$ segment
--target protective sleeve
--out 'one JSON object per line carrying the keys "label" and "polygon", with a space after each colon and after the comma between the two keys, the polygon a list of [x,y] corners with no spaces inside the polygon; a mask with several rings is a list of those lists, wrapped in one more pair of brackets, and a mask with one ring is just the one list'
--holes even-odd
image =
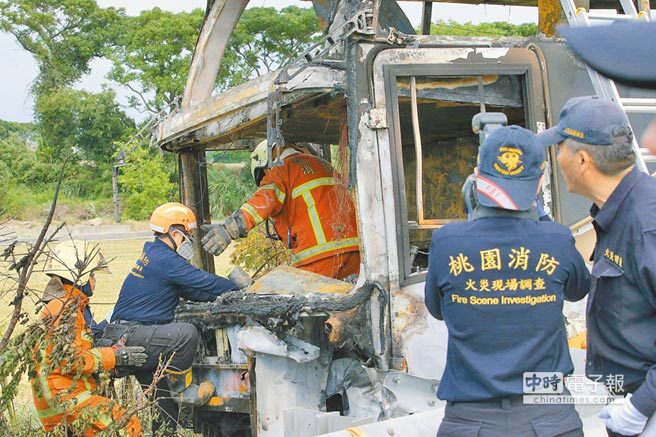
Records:
{"label": "protective sleeve", "polygon": [[229,279],[218,276],[197,268],[187,262],[183,258],[175,256],[171,260],[171,264],[165,273],[165,280],[177,286],[180,291],[180,295],[185,299],[198,302],[209,302],[214,301],[217,297],[225,292],[238,289],[237,285]]}
{"label": "protective sleeve", "polygon": [[428,270],[426,278],[424,294],[425,294],[425,304],[430,314],[435,318],[439,320],[443,320],[443,317],[441,309],[441,303],[442,293],[437,284],[438,257],[436,250],[435,238],[434,235],[429,248],[429,255]]}
{"label": "protective sleeve", "polygon": [[591,284],[591,275],[581,255],[576,248],[574,238],[568,235],[568,243],[563,250],[565,256],[563,257],[569,260],[568,276],[565,283],[563,292],[565,300],[575,302],[584,298],[589,292]]}
{"label": "protective sleeve", "polygon": [[94,348],[80,351],[83,358],[83,364],[81,369],[78,369],[80,374],[90,374],[98,372],[102,370],[110,370],[115,368],[115,358],[114,349],[107,347],[101,348]]}
{"label": "protective sleeve", "polygon": [[[92,339],[90,338],[83,340],[88,334],[84,313],[86,308],[80,310],[77,315],[78,319],[74,325],[76,330],[76,335],[72,342],[71,346],[75,356],[80,358],[71,369],[71,375],[85,375],[94,373],[103,370],[109,370],[115,368],[115,357],[112,348],[91,348]],[[42,317],[50,316],[55,318],[55,325],[58,326],[61,322],[64,308],[66,303],[70,305],[75,303],[71,301],[66,302],[61,299],[54,299],[47,304]],[[56,369],[53,373],[66,374]],[[61,368],[67,368],[66,363],[62,363]],[[47,341],[54,341],[50,339]]]}
{"label": "protective sleeve", "polygon": [[[638,265],[638,279],[640,283],[640,289],[647,301],[656,312],[656,229],[643,233],[642,238],[636,242],[635,252]],[[649,417],[656,413],[656,364],[647,371],[646,380],[632,396],[631,401],[636,408],[645,416]],[[653,333],[645,333],[645,335],[653,335]]]}
{"label": "protective sleeve", "polygon": [[285,185],[283,180],[283,176],[286,166],[272,168],[264,177],[258,189],[249,200],[239,208],[245,215],[247,230],[249,231],[255,226],[270,217],[277,214],[282,208],[287,195],[285,189]]}

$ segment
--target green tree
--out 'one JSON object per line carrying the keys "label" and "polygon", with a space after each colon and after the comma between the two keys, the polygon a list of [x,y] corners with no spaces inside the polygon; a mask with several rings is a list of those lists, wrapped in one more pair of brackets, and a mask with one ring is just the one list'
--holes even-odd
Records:
{"label": "green tree", "polygon": [[445,20],[439,20],[431,25],[430,35],[478,36],[491,37],[508,37],[512,36],[519,37],[527,37],[539,34],[539,32],[537,24],[531,23],[516,25],[505,22],[493,22],[474,24],[470,22],[464,23],[458,23],[453,20],[443,21]]}
{"label": "green tree", "polygon": [[113,156],[115,152],[115,142],[124,140],[134,128],[134,124],[115,101],[115,93],[109,90],[98,93],[94,93],[67,88],[63,88],[40,96],[36,102],[35,109],[40,137],[39,150],[41,155],[56,161],[72,154],[77,158],[74,162],[84,160],[99,166],[106,166],[113,162]]}
{"label": "green tree", "polygon": [[111,50],[106,55],[114,63],[108,77],[130,89],[135,95],[130,98],[130,105],[140,110],[145,110],[155,113],[183,92],[191,61],[193,51],[203,20],[204,13],[200,8],[189,12],[174,13],[155,8],[143,12],[137,17],[125,17],[120,26],[120,31]]}
{"label": "green tree", "polygon": [[245,10],[232,35],[221,69],[218,80],[219,89],[233,86],[252,78],[275,70],[298,56],[320,37],[320,24],[313,9],[290,6],[278,11],[272,7],[258,7]]}
{"label": "green tree", "polygon": [[170,201],[173,197],[175,185],[170,181],[168,172],[162,156],[159,152],[142,147],[134,150],[128,157],[128,165],[122,168],[122,173],[119,177],[120,186],[124,194],[125,202],[123,212],[126,217],[137,220],[146,220],[153,210],[161,204]]}
{"label": "green tree", "polygon": [[11,133],[6,138],[0,139],[0,168],[4,168],[0,172],[3,173],[14,182],[24,183],[28,181],[30,172],[37,164],[36,154],[30,149],[24,138],[16,133]]}
{"label": "green tree", "polygon": [[101,55],[103,49],[108,43],[123,12],[112,8],[99,8],[94,0],[5,0],[0,5],[0,29],[13,34],[21,46],[33,55],[39,67],[39,72],[33,90],[37,96],[48,90],[58,88],[72,84],[84,74],[89,72],[89,64],[90,60]]}
{"label": "green tree", "polygon": [[[183,93],[194,49],[203,20],[203,11],[198,9],[191,12],[173,13],[154,8],[135,17],[124,17],[115,43],[106,55],[114,63],[108,77],[130,89],[134,94],[130,100],[130,105],[139,110],[157,113],[177,96]],[[250,8],[245,11],[235,29],[222,61],[222,66],[216,86],[221,89],[236,85],[254,77],[275,69],[299,55],[318,38],[320,27],[315,14],[311,8],[289,7],[279,11],[274,8]]]}
{"label": "green tree", "polygon": [[242,205],[254,193],[257,188],[252,177],[248,166],[215,164],[208,167],[208,189],[210,194],[211,204],[211,214],[215,217],[224,217],[229,215]]}
{"label": "green tree", "polygon": [[19,136],[24,140],[29,142],[33,142],[36,135],[35,125],[32,123],[27,123],[13,122],[4,120],[0,120],[0,140],[8,138],[10,135],[14,134]]}

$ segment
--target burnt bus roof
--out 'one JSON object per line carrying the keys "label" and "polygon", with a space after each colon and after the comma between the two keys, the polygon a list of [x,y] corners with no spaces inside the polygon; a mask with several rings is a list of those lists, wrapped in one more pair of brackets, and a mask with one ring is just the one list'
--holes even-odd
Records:
{"label": "burnt bus roof", "polygon": [[[520,6],[531,6],[538,7],[538,0],[428,0],[429,2],[454,3],[476,5],[482,4],[491,5]],[[590,0],[590,9],[616,9],[618,5],[617,1],[603,0]],[[554,2],[555,6],[559,7],[559,1]]]}
{"label": "burnt bus roof", "polygon": [[[202,147],[212,150],[238,149],[251,148],[259,140],[266,137],[266,123],[269,96],[275,89],[274,81],[280,72],[275,71],[229,89],[200,103],[170,115],[159,124],[155,133],[156,143],[165,150],[174,151],[191,147]],[[303,141],[327,144],[339,142],[341,120],[345,105],[346,76],[343,68],[326,65],[310,65],[288,83],[282,96],[285,139],[292,141]],[[480,37],[432,36],[412,36],[403,39],[403,45],[392,45],[384,43],[365,43],[382,48],[403,48],[410,44],[416,48],[508,48],[525,47],[534,39],[520,38],[506,38],[496,39]],[[458,61],[466,64],[469,60],[463,59]]]}

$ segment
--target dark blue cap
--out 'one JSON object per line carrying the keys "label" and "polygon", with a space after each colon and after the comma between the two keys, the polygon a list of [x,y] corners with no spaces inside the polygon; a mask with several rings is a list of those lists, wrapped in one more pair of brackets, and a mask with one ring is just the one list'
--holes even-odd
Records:
{"label": "dark blue cap", "polygon": [[478,203],[484,206],[521,211],[530,209],[535,199],[540,177],[543,173],[546,158],[544,149],[539,143],[535,134],[529,130],[516,126],[509,126],[496,129],[487,137],[479,149],[478,162],[478,175],[476,181]]}
{"label": "dark blue cap", "polygon": [[616,23],[608,26],[594,26],[582,28],[572,28],[564,26],[558,28],[559,33],[566,39],[573,52],[594,69],[614,80],[632,86],[646,88],[656,88],[656,23]]}
{"label": "dark blue cap", "polygon": [[610,145],[618,142],[618,140],[631,141],[633,137],[628,118],[623,110],[613,101],[600,99],[595,96],[570,98],[563,107],[560,112],[558,125],[538,134],[538,139],[543,146],[558,144],[568,138],[591,145]]}

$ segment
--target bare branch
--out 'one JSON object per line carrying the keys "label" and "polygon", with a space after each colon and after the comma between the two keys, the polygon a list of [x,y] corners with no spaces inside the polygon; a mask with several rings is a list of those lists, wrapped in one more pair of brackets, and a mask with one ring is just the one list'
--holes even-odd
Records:
{"label": "bare branch", "polygon": [[173,353],[165,362],[160,361],[158,366],[154,373],[153,379],[147,388],[143,389],[143,398],[140,399],[133,405],[124,412],[120,419],[115,421],[104,431],[104,435],[111,435],[127,426],[132,416],[139,412],[156,404],[157,400],[155,396],[157,392],[157,386],[160,381],[166,377],[166,371],[169,367],[174,355]]}
{"label": "bare branch", "polygon": [[58,179],[50,209],[40,233],[35,243],[24,257],[18,261],[13,263],[10,268],[16,270],[18,277],[18,286],[16,290],[16,295],[13,301],[14,307],[11,318],[0,343],[0,350],[5,350],[16,326],[21,317],[22,304],[29,279],[39,257],[46,246],[63,226],[61,225],[46,240],[46,235],[53,219],[61,186],[63,181],[68,162],[68,157],[63,164]]}
{"label": "bare branch", "polygon": [[151,107],[150,105],[142,93],[136,89],[128,83],[123,84],[133,92],[138,95],[138,96],[142,101],[143,103],[145,108],[149,111],[155,114],[159,112],[159,111]]}

